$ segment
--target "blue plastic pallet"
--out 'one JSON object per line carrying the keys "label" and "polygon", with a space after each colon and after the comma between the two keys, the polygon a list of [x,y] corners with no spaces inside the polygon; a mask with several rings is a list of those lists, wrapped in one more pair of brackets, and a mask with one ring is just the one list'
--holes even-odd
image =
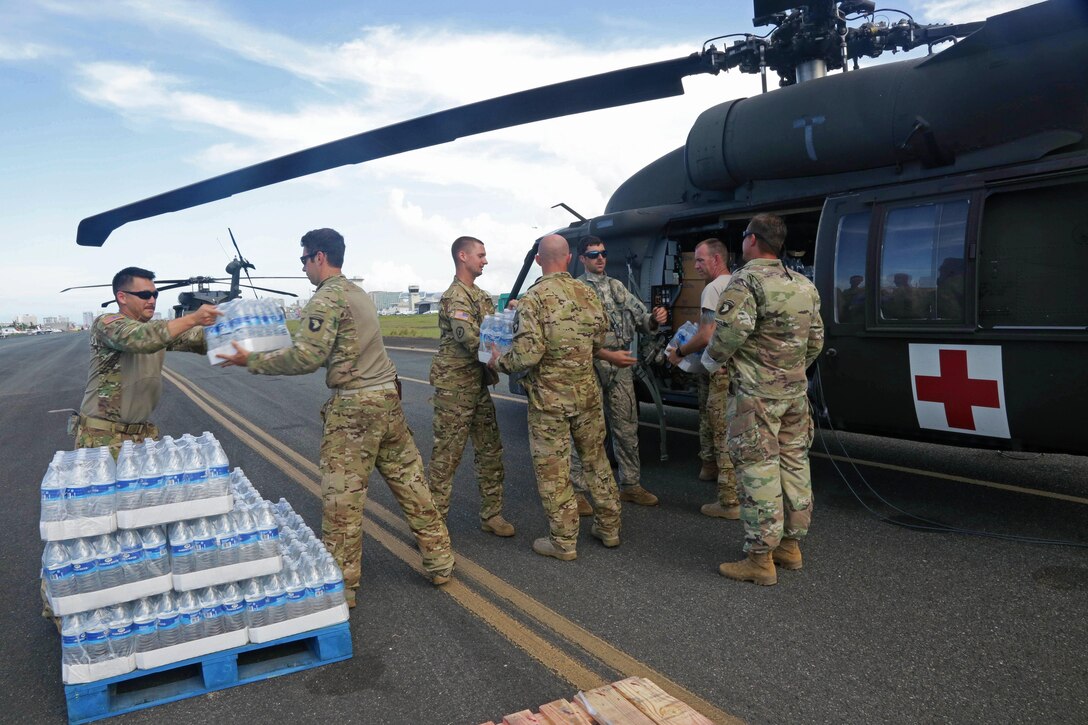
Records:
{"label": "blue plastic pallet", "polygon": [[151,670],[139,670],[95,682],[65,686],[69,723],[75,725],[163,704],[243,684],[267,679],[351,658],[352,644],[348,622],[301,633],[264,643],[247,645],[165,665]]}

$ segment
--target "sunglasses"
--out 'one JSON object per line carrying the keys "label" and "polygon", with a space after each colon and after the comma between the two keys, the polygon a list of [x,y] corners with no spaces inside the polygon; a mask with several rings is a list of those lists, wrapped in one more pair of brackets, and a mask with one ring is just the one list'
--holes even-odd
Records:
{"label": "sunglasses", "polygon": [[301,256],[300,258],[300,263],[304,265],[310,260],[314,259],[319,252],[315,252],[310,254]]}
{"label": "sunglasses", "polygon": [[607,258],[608,254],[607,251],[601,250],[597,251],[588,251],[583,254],[584,257],[591,260],[596,259],[599,257]]}
{"label": "sunglasses", "polygon": [[762,235],[760,233],[750,230],[745,230],[742,234],[742,242],[747,236],[751,235],[758,238],[762,238]]}
{"label": "sunglasses", "polygon": [[130,291],[120,290],[126,294],[135,296],[142,300],[146,301],[159,296],[159,291],[149,291],[145,290],[139,291]]}

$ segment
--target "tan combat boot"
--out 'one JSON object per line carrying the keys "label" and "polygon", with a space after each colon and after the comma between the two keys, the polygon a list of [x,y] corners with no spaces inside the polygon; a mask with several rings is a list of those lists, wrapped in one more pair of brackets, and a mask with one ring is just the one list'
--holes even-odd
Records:
{"label": "tan combat boot", "polygon": [[749,552],[744,560],[732,563],[724,563],[719,566],[719,573],[723,576],[734,580],[752,582],[759,585],[768,586],[777,584],[777,576],[770,552],[763,552],[759,553]]}
{"label": "tan combat boot", "polygon": [[452,568],[447,571],[440,573],[435,573],[431,575],[431,581],[434,586],[441,586],[449,583],[452,579],[453,570]]}
{"label": "tan combat boot", "polygon": [[702,481],[717,481],[719,469],[716,461],[703,461],[698,477]]}
{"label": "tan combat boot", "polygon": [[587,498],[585,494],[578,492],[575,494],[577,509],[579,516],[589,516],[593,514],[593,509],[592,505]]}
{"label": "tan combat boot", "polygon": [[732,520],[738,520],[740,517],[740,508],[739,504],[724,506],[719,502],[713,502],[702,506],[700,510],[702,514],[707,516]]}
{"label": "tan combat boot", "polygon": [[534,552],[540,555],[555,558],[564,561],[570,561],[576,559],[577,555],[576,551],[569,551],[564,549],[559,546],[549,537],[537,538],[533,543],[532,548]]}
{"label": "tan combat boot", "polygon": [[625,487],[620,489],[619,497],[621,501],[635,503],[636,505],[649,506],[653,506],[657,505],[659,501],[658,497],[639,485]]}
{"label": "tan combat boot", "polygon": [[484,532],[488,532],[500,537],[511,537],[515,535],[515,527],[503,518],[502,514],[498,514],[482,521],[481,528]]}
{"label": "tan combat boot", "polygon": [[772,551],[772,559],[775,565],[788,570],[798,570],[802,568],[802,555],[799,546],[799,540],[792,538],[783,538],[777,548]]}
{"label": "tan combat boot", "polygon": [[620,538],[618,534],[605,535],[596,524],[593,524],[591,528],[591,535],[601,541],[604,546],[608,548],[618,547],[620,544]]}

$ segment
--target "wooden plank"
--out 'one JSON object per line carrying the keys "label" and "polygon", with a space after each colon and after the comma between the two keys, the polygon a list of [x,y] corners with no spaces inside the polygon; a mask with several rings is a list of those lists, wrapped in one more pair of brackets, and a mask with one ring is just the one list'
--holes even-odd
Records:
{"label": "wooden plank", "polygon": [[579,692],[575,700],[581,703],[593,719],[601,725],[656,725],[653,720],[646,716],[634,705],[626,700],[622,694],[610,685],[584,692]]}
{"label": "wooden plank", "polygon": [[586,715],[584,710],[564,699],[560,699],[540,706],[540,714],[547,725],[593,725],[592,720]]}
{"label": "wooden plank", "polygon": [[529,710],[524,710],[519,712],[506,715],[503,720],[503,725],[542,725],[543,721],[541,720]]}
{"label": "wooden plank", "polygon": [[690,706],[667,693],[650,680],[638,677],[631,677],[611,685],[654,722],[660,725],[713,725],[713,722],[694,710]]}

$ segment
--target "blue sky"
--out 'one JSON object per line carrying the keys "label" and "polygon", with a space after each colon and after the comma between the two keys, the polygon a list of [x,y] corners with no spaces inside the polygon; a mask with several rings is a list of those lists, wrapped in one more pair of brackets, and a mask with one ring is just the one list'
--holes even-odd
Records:
{"label": "blue sky", "polygon": [[[448,246],[460,233],[478,236],[486,242],[491,263],[478,283],[493,293],[508,288],[532,239],[570,219],[553,205],[562,201],[586,215],[599,214],[615,186],[647,163],[682,144],[697,113],[718,102],[759,93],[758,77],[735,73],[688,79],[685,96],[509,129],[359,166],[352,166],[121,227],[102,248],[77,248],[74,232],[81,218],[254,162],[404,119],[521,89],[694,52],[708,36],[752,30],[749,2],[467,2],[343,3],[239,2],[0,0],[0,226],[5,252],[0,274],[0,323],[23,313],[68,316],[76,322],[110,296],[108,291],[56,293],[65,286],[108,282],[115,270],[132,264],[152,269],[162,278],[220,274],[230,258],[229,226],[260,275],[297,275],[298,239],[307,230],[329,225],[343,232],[349,244],[345,272],[363,278],[366,289],[443,289],[452,275]],[[940,0],[892,3],[924,22],[971,20],[1030,3],[1018,0]],[[305,294],[310,287],[302,280],[267,284]],[[168,292],[158,306],[165,311],[174,300]]]}

